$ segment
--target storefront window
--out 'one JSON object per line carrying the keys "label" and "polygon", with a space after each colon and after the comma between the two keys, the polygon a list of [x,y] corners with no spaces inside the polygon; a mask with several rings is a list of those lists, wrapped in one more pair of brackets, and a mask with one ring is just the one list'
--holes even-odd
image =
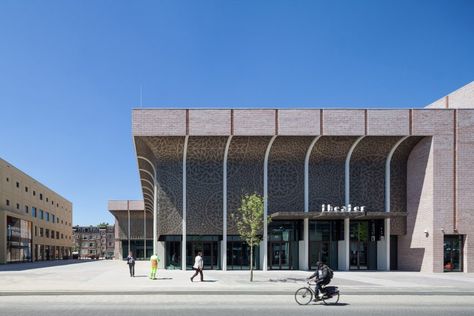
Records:
{"label": "storefront window", "polygon": [[330,221],[311,221],[309,225],[310,248],[309,253],[310,262],[309,263],[310,269],[315,269],[317,261],[320,261],[328,265],[333,269],[338,269],[338,242],[344,239],[344,224],[342,220],[334,220]]}
{"label": "storefront window", "polygon": [[23,220],[13,217],[7,216],[7,262],[11,262],[32,261],[32,226],[31,222]]}
{"label": "storefront window", "polygon": [[[227,249],[227,269],[232,270],[250,270],[250,246],[246,242],[241,240],[239,236],[228,236]],[[260,251],[258,246],[253,246],[253,257],[254,269],[259,269],[259,255]]]}
{"label": "storefront window", "polygon": [[459,272],[463,271],[462,261],[463,263],[463,235],[444,235],[444,272],[452,272],[454,271]]}

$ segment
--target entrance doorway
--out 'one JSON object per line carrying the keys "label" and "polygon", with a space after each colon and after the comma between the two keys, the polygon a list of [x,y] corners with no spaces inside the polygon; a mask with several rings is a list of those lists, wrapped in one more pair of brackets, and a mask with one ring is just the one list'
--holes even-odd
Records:
{"label": "entrance doorway", "polygon": [[463,272],[463,235],[444,235],[444,272]]}
{"label": "entrance doorway", "polygon": [[273,241],[269,243],[268,253],[268,257],[270,260],[270,269],[281,270],[289,270],[292,265],[290,261],[291,259],[290,253],[291,247],[291,243],[286,241]]}
{"label": "entrance doorway", "polygon": [[367,221],[355,221],[350,223],[350,270],[368,270],[368,248],[369,226]]}

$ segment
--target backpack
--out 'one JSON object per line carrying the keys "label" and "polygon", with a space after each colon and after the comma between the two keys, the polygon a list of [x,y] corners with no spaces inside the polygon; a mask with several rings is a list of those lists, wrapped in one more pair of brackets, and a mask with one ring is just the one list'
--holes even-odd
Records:
{"label": "backpack", "polygon": [[327,267],[328,271],[328,278],[331,279],[333,278],[334,274],[334,272],[331,268]]}

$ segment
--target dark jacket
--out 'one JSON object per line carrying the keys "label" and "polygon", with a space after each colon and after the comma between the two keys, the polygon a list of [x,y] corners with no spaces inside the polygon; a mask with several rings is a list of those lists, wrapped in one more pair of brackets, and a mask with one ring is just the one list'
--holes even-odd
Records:
{"label": "dark jacket", "polygon": [[[329,269],[327,265],[324,265],[320,268],[322,269],[318,269],[309,277],[312,278],[316,277],[317,280],[325,280],[329,278]],[[318,276],[318,271],[321,270],[321,274],[322,275]]]}
{"label": "dark jacket", "polygon": [[127,259],[127,264],[133,264],[134,266],[135,262],[135,258],[132,256],[128,256]]}

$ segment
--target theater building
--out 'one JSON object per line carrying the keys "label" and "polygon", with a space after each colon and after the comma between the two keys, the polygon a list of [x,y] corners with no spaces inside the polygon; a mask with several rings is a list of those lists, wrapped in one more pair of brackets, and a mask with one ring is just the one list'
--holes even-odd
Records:
{"label": "theater building", "polygon": [[[453,271],[474,272],[474,262],[474,108],[474,82],[425,108],[413,109],[134,109],[132,115],[132,127],[144,202],[135,229],[142,232],[144,226],[155,234],[143,239],[143,232],[137,239],[157,240],[155,247],[165,267],[186,269],[191,267],[196,250],[204,251],[205,269],[246,270],[250,266],[248,248],[239,236],[231,215],[239,207],[242,194],[257,192],[265,197],[264,209],[271,221],[265,220],[262,242],[256,252],[254,266],[261,270],[312,269],[318,259],[339,270],[403,270],[432,272]],[[156,215],[156,230],[150,223]]]}

